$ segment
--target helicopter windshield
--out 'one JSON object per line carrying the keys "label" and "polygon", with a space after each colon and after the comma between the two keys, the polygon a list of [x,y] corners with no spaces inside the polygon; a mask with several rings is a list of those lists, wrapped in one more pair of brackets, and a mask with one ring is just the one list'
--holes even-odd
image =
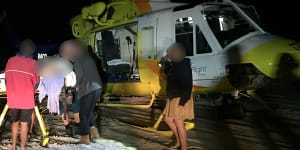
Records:
{"label": "helicopter windshield", "polygon": [[254,32],[258,30],[254,27],[230,5],[207,5],[202,13],[211,29],[215,35],[222,47],[226,46],[235,40],[251,32]]}

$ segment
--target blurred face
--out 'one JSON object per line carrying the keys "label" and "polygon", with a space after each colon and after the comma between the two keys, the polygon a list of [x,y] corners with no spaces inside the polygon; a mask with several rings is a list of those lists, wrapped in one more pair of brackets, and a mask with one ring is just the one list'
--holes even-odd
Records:
{"label": "blurred face", "polygon": [[168,55],[171,60],[175,62],[179,62],[183,60],[185,56],[183,52],[183,50],[181,50],[178,46],[174,46],[169,50]]}
{"label": "blurred face", "polygon": [[58,68],[57,70],[56,66],[52,65],[46,65],[45,67],[41,69],[40,74],[42,76],[53,76],[57,75],[58,71],[57,73]]}
{"label": "blurred face", "polygon": [[62,57],[68,60],[70,60],[74,59],[78,56],[79,50],[79,48],[74,45],[70,44],[67,44],[63,46],[61,52],[60,52]]}
{"label": "blurred face", "polygon": [[26,42],[22,44],[21,47],[22,52],[28,55],[29,55],[33,54],[35,50],[35,46],[34,43],[30,42]]}

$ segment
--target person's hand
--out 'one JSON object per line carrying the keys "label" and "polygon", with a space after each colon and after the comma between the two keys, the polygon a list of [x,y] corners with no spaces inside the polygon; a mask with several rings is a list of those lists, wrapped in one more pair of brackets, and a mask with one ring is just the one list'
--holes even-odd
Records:
{"label": "person's hand", "polygon": [[181,111],[184,109],[184,106],[178,105],[178,110]]}
{"label": "person's hand", "polygon": [[70,95],[66,97],[68,100],[72,100],[73,98],[74,97]]}
{"label": "person's hand", "polygon": [[164,60],[162,61],[171,62],[171,60],[168,55],[166,57],[165,55],[162,59]]}

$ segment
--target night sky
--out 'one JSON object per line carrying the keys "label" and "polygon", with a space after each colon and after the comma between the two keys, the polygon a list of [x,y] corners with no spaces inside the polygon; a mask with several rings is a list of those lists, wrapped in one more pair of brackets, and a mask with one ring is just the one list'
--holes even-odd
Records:
{"label": "night sky", "polygon": [[[1,41],[0,50],[0,62],[5,63],[7,57],[16,53],[13,49],[16,43],[22,39],[28,37],[34,39],[35,42],[39,44],[44,43],[56,43],[72,37],[70,30],[69,21],[71,17],[79,13],[80,13],[82,7],[89,4],[98,0],[42,0],[38,1],[28,0],[1,0],[0,10],[6,10],[7,18],[4,22],[0,23],[0,37]],[[246,4],[250,4],[255,6],[258,13],[264,29],[275,34],[295,39],[300,40],[300,26],[298,12],[300,8],[296,3],[298,1],[287,1],[249,0],[237,0]],[[173,0],[176,1],[186,2],[190,0]]]}
{"label": "night sky", "polygon": [[[66,38],[71,37],[70,32],[69,21],[71,17],[79,13],[80,13],[82,7],[90,3],[86,0],[43,0],[37,1],[27,0],[21,1],[9,0],[4,5],[7,16],[8,21],[11,29],[14,30],[19,37],[18,38],[28,37],[32,37],[37,43],[44,42],[59,41]],[[17,3],[17,6],[13,5]]]}

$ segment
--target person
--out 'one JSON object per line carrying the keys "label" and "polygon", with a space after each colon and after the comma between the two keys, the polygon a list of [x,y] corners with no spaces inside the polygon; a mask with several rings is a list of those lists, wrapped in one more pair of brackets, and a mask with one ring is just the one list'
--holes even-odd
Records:
{"label": "person", "polygon": [[100,98],[102,90],[102,84],[100,76],[97,72],[97,68],[95,63],[89,54],[87,48],[80,42],[76,40],[69,40],[62,43],[60,47],[60,55],[67,60],[71,60],[74,64],[74,68],[77,80],[77,96],[79,100],[80,104],[80,110],[79,114],[80,120],[80,125],[79,123],[81,138],[78,144],[90,144],[90,141],[94,142],[100,137],[99,132],[95,125],[96,125],[94,115],[94,110],[96,106],[97,100]]}
{"label": "person", "polygon": [[[72,129],[74,128],[78,129],[79,127],[80,120],[79,113],[80,109],[80,105],[79,101],[77,97],[77,93],[73,88],[76,84],[76,77],[75,72],[72,71],[71,73],[66,76],[65,77],[65,86],[64,84],[65,98],[67,101],[71,101],[67,99],[71,99],[72,102],[68,102],[67,105],[67,107],[64,107],[64,105],[62,101],[60,101],[60,111],[62,115],[61,116],[63,122],[65,126],[66,132],[69,135],[73,136],[77,133]],[[68,109],[70,107],[72,108],[73,116],[74,120],[71,123],[69,117],[65,112],[68,111],[64,109]]]}
{"label": "person", "polygon": [[36,67],[36,62],[32,59],[32,55],[35,49],[35,45],[32,40],[28,39],[23,40],[20,45],[20,50],[16,56],[11,57],[8,61],[6,65],[5,72],[6,88],[7,96],[7,102],[9,109],[10,117],[12,121],[12,150],[15,150],[16,148],[17,139],[19,126],[19,122],[21,122],[21,138],[20,136],[21,141],[20,146],[21,150],[24,150],[26,142],[28,129],[28,121],[30,123],[33,112],[35,106],[35,102],[34,97],[37,86],[39,82],[39,78]]}
{"label": "person", "polygon": [[[42,60],[41,58],[38,62],[40,75],[44,78],[40,82],[40,86],[38,87],[39,91],[39,98],[40,102],[47,97],[48,100],[47,107],[50,113],[54,113],[60,115],[65,126],[66,132],[67,135],[74,136],[75,132],[73,132],[73,127],[79,126],[79,102],[75,97],[73,92],[75,88],[76,82],[76,75],[73,70],[73,64],[68,61],[62,58],[56,56],[54,57],[50,56]],[[68,113],[68,109],[70,105],[71,105],[75,122],[70,124]]]}
{"label": "person", "polygon": [[165,72],[167,76],[167,83],[166,90],[168,99],[163,113],[165,116],[164,120],[170,128],[174,134],[176,138],[176,144],[170,148],[176,149],[181,148],[181,150],[187,150],[187,141],[186,143],[187,137],[184,122],[187,119],[191,120],[194,119],[194,107],[192,95],[191,96],[192,90],[192,75],[191,64],[189,59],[185,57],[186,52],[184,47],[180,44],[176,43],[171,45],[168,49],[168,54],[165,60],[164,66]]}

